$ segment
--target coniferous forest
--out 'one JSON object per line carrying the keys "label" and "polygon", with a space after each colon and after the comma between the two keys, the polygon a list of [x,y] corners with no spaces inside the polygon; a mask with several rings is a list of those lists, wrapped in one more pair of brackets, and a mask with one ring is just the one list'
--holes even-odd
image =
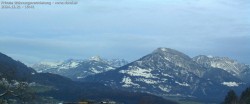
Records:
{"label": "coniferous forest", "polygon": [[235,90],[230,90],[227,94],[225,98],[223,103],[221,104],[250,104],[250,87],[247,88],[247,89],[242,92],[240,96],[236,96],[238,95],[233,91]]}

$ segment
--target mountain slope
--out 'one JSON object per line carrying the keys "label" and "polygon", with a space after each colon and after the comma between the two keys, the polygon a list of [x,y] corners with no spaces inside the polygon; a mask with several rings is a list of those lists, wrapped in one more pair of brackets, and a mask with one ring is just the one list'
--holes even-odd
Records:
{"label": "mountain slope", "polygon": [[[218,70],[214,68],[206,68],[192,60],[189,56],[175,50],[167,48],[159,48],[151,53],[133,62],[126,65],[115,70],[110,71],[87,77],[85,81],[95,82],[99,82],[111,87],[133,91],[146,92],[162,96],[180,96],[197,98],[212,99],[217,99],[217,101],[220,96],[222,98],[229,88],[236,87],[238,86],[229,86],[223,83],[235,82],[239,87],[242,82],[241,80],[233,76],[229,73],[223,70]],[[212,96],[216,94],[216,96]]]}
{"label": "mountain slope", "polygon": [[31,74],[35,74],[37,72],[31,68],[28,67],[22,63],[18,61],[16,61],[9,57],[1,53],[0,54],[0,77],[2,77],[10,79],[17,79],[18,81],[22,81],[27,80],[33,75]]}

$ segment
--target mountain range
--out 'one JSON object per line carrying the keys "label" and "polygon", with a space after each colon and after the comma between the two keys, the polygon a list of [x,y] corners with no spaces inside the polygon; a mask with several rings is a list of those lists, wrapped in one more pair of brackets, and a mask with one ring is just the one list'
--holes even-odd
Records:
{"label": "mountain range", "polygon": [[122,59],[115,59],[107,60],[109,59],[104,59],[98,56],[97,56],[90,57],[92,58],[82,60],[70,59],[65,61],[49,62],[43,62],[35,64],[31,67],[34,68],[37,72],[42,73],[51,73],[60,75],[65,76],[74,80],[79,80],[86,77],[87,76],[105,72],[111,70],[113,70],[117,68],[127,64],[128,63],[126,60]]}
{"label": "mountain range", "polygon": [[[176,102],[170,101],[154,95],[144,93],[134,92],[123,91],[118,89],[114,89],[99,83],[89,82],[77,82],[73,81],[70,79],[59,75],[48,73],[38,73],[33,69],[29,67],[18,61],[14,60],[10,57],[4,54],[0,53],[0,77],[1,79],[5,79],[9,81],[13,81],[17,83],[25,82],[28,83],[33,83],[33,85],[39,85],[46,86],[51,89],[49,90],[43,91],[39,93],[34,93],[39,96],[43,96],[55,99],[60,101],[67,102],[77,102],[85,99],[89,100],[100,101],[108,99],[109,100],[118,102],[126,104],[144,104],[144,102],[149,102],[146,104],[177,104]],[[7,99],[12,99],[12,102],[15,97],[3,97],[5,101]],[[1,88],[5,86],[0,85],[0,91],[1,93],[5,90]],[[38,101],[37,104],[38,104],[42,103]],[[3,100],[1,94],[1,101]],[[24,96],[26,95],[21,95]],[[53,102],[48,102],[51,103]]]}
{"label": "mountain range", "polygon": [[137,60],[119,68],[105,72],[89,76],[84,79],[84,81],[89,82],[98,82],[114,88],[123,89],[129,91],[140,92],[144,92],[164,97],[174,96],[177,97],[198,98],[199,100],[215,102],[222,99],[229,89],[234,89],[239,91],[247,86],[247,81],[246,77],[249,76],[249,66],[239,63],[228,58],[212,57],[205,57],[209,60],[205,60],[204,56],[199,56],[192,58],[178,51],[168,48],[158,48],[151,53]]}
{"label": "mountain range", "polygon": [[[20,64],[20,70],[26,69],[24,72],[28,70],[28,74],[17,74],[17,76],[22,76],[21,79],[27,79],[38,82],[43,84],[54,85],[60,88],[67,88],[65,90],[72,94],[78,90],[83,90],[82,86],[91,86],[95,88],[87,91],[91,91],[95,92],[94,89],[101,94],[100,96],[106,95],[109,92],[119,92],[121,89],[125,94],[132,93],[140,93],[159,96],[165,98],[179,98],[199,100],[199,101],[213,103],[218,103],[222,101],[228,90],[232,89],[239,93],[248,86],[249,86],[250,66],[236,61],[227,57],[216,57],[201,55],[192,58],[185,54],[176,50],[168,48],[157,48],[156,50],[130,63],[123,59],[114,59],[110,60],[101,58],[98,56],[91,57],[90,59],[85,59],[81,60],[71,59],[65,61],[51,62],[44,62],[36,64],[30,68],[26,67],[20,62],[14,62]],[[0,74],[6,77],[13,75],[12,73],[7,71],[7,74]],[[72,92],[72,88],[67,85],[68,84],[76,86]],[[66,80],[65,84],[60,83],[62,79]],[[108,89],[104,94],[101,89]],[[63,95],[63,92],[59,92],[57,96]],[[118,93],[112,93],[110,97]],[[14,63],[10,62],[9,65],[11,66]],[[49,93],[49,95],[54,95],[54,93]],[[1,69],[5,73],[5,69]],[[32,78],[25,78],[28,76]],[[75,81],[81,81],[79,82],[73,82]]]}

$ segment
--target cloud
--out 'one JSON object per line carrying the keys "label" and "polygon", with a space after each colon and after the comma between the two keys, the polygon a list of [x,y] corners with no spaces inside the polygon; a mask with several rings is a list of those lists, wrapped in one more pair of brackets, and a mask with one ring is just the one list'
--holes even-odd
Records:
{"label": "cloud", "polygon": [[[250,63],[246,58],[250,49],[246,46],[250,28],[249,9],[250,2],[246,0],[187,0],[131,0],[81,0],[77,6],[67,6],[59,7],[51,6],[29,11],[25,10],[11,10],[1,11],[0,23],[0,50],[9,53],[16,57],[21,57],[26,60],[31,60],[51,58],[53,59],[82,58],[90,57],[92,55],[100,55],[106,57],[117,58],[119,57],[134,60],[149,53],[158,47],[167,47],[179,50],[191,56],[195,56],[200,54],[223,55],[228,55],[228,57],[233,57],[243,62]],[[232,46],[237,48],[238,52],[233,52]],[[24,58],[28,55],[35,58]],[[18,55],[13,55],[18,53]]]}

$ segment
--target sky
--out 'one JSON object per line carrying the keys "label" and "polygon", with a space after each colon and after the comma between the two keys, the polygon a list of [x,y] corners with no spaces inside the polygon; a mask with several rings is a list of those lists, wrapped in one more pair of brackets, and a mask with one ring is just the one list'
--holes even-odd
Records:
{"label": "sky", "polygon": [[[150,53],[158,47],[163,47],[175,49],[184,53],[192,57],[199,55],[207,55],[229,57],[243,63],[250,64],[250,0],[77,0],[78,5],[63,5],[59,6],[53,5],[49,6],[43,5],[38,6],[34,9],[0,9],[0,52],[8,55],[27,64],[33,64],[42,61],[51,61],[71,59],[85,59],[97,55],[108,59],[117,58],[121,58],[132,61]],[[56,1],[54,0],[39,0],[42,1]]]}

